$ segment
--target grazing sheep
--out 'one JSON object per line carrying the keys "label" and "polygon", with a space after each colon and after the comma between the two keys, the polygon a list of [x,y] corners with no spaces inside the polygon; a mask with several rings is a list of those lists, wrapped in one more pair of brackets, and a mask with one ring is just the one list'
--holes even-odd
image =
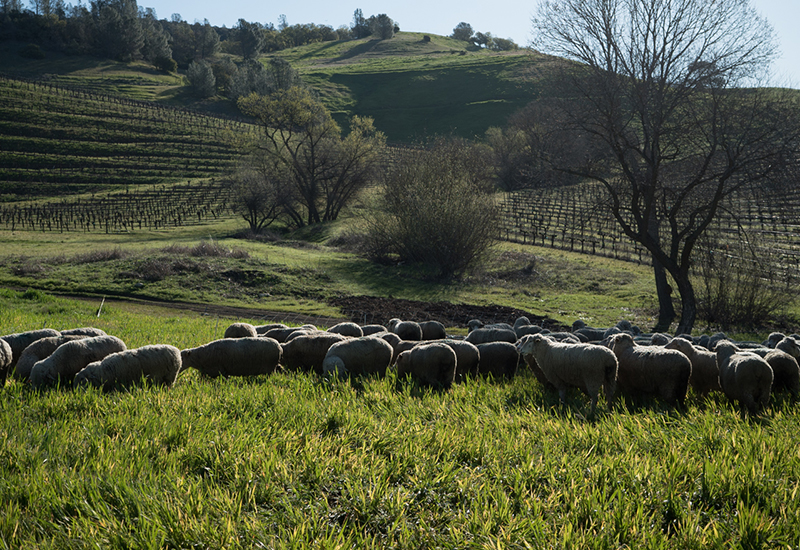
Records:
{"label": "grazing sheep", "polygon": [[227,327],[224,333],[224,338],[244,338],[257,337],[258,334],[254,326],[248,323],[236,322]]}
{"label": "grazing sheep", "polygon": [[300,336],[317,333],[325,332],[327,331],[316,330],[304,329],[300,329],[292,332],[288,335],[283,343],[287,343]]}
{"label": "grazing sheep", "polygon": [[4,382],[7,376],[8,372],[14,368],[20,356],[26,347],[38,339],[49,337],[60,336],[60,332],[53,329],[42,329],[25,332],[10,334],[0,337],[3,340],[9,345],[12,351],[12,359],[10,363],[7,367],[0,369],[0,383]]}
{"label": "grazing sheep", "polygon": [[594,415],[600,391],[603,388],[608,404],[613,399],[616,383],[618,364],[616,356],[606,347],[588,343],[570,344],[555,342],[541,335],[525,336],[515,347],[522,356],[532,356],[546,377],[558,391],[561,403],[566,403],[566,392],[571,387],[576,387],[591,398],[590,414]]}
{"label": "grazing sheep", "polygon": [[321,331],[317,331],[299,336],[281,345],[283,349],[283,354],[281,364],[288,369],[296,371],[314,372],[320,375],[323,374],[322,365],[328,350],[335,343],[347,340],[343,335]]}
{"label": "grazing sheep", "polygon": [[655,333],[651,335],[649,340],[649,344],[655,346],[665,346],[673,339],[669,335],[662,333]]}
{"label": "grazing sheep", "polygon": [[402,352],[397,359],[397,369],[398,379],[409,375],[422,384],[444,389],[449,389],[454,382],[457,365],[457,357],[455,351],[444,343],[426,343],[416,346],[410,350]]}
{"label": "grazing sheep", "polygon": [[515,375],[519,362],[519,353],[513,343],[505,342],[489,342],[476,345],[480,353],[479,374],[484,375],[491,375],[496,378],[501,378],[510,379]]}
{"label": "grazing sheep", "polygon": [[514,327],[507,323],[495,323],[487,325],[481,321],[477,319],[471,319],[467,324],[468,328],[468,332],[472,332],[474,330],[482,328],[494,329],[501,329],[514,330]]}
{"label": "grazing sheep", "polygon": [[546,334],[549,339],[561,342],[570,343],[588,343],[588,337],[581,333],[559,332],[551,332]]}
{"label": "grazing sheep", "polygon": [[372,337],[361,337],[338,342],[331,345],[326,354],[322,364],[323,375],[336,373],[340,376],[354,376],[377,375],[381,378],[385,376],[386,369],[390,366],[394,351],[389,343],[380,338]]}
{"label": "grazing sheep", "polygon": [[765,407],[769,401],[774,375],[772,369],[766,360],[753,353],[740,351],[735,345],[728,341],[720,341],[715,348],[717,363],[720,373],[720,383],[723,391],[729,399],[737,401],[740,407],[744,407],[753,415],[757,414],[759,409]]}
{"label": "grazing sheep", "polygon": [[366,336],[388,331],[383,325],[374,324],[366,325],[361,327],[363,335]]}
{"label": "grazing sheep", "polygon": [[417,341],[421,341],[423,337],[421,325],[413,321],[401,321],[396,323],[392,331],[398,335],[402,340]]}
{"label": "grazing sheep", "polygon": [[389,332],[394,332],[394,328],[398,325],[397,324],[401,322],[401,319],[397,318],[392,318],[387,322],[386,327]]}
{"label": "grazing sheep", "polygon": [[797,361],[792,355],[781,350],[774,349],[770,351],[764,358],[773,370],[773,381],[771,389],[771,393],[777,393],[785,390],[789,392],[793,398],[797,398],[800,391],[800,368]]}
{"label": "grazing sheep", "polygon": [[330,327],[327,332],[339,334],[349,337],[354,338],[359,338],[364,336],[363,330],[360,326],[355,323],[351,322],[343,322]]}
{"label": "grazing sheep", "polygon": [[76,328],[64,330],[60,331],[62,336],[69,336],[76,335],[85,337],[89,337],[104,336],[108,334],[101,329],[93,327],[80,327]]}
{"label": "grazing sheep", "polygon": [[407,351],[420,344],[422,341],[413,341],[399,340],[396,344],[392,344],[393,352],[393,359],[397,360],[396,359],[401,352]]}
{"label": "grazing sheep", "polygon": [[582,337],[586,338],[586,342],[598,342],[604,339],[605,335],[605,329],[600,329],[588,327],[582,327],[584,328],[573,329],[573,333]]}
{"label": "grazing sheep", "polygon": [[541,333],[543,329],[537,325],[522,325],[517,327],[514,327],[514,331],[518,339],[522,338],[523,336]]}
{"label": "grazing sheep", "polygon": [[20,356],[13,373],[14,378],[21,382],[28,382],[34,364],[44,359],[53,353],[58,347],[67,342],[82,339],[88,337],[78,334],[64,336],[48,337],[37,340],[24,349]]}
{"label": "grazing sheep", "polygon": [[475,345],[493,342],[507,342],[512,344],[516,342],[517,336],[513,329],[497,328],[476,328],[468,333],[465,340]]}
{"label": "grazing sheep", "polygon": [[787,353],[793,357],[797,360],[800,360],[800,345],[794,338],[786,337],[776,344],[775,349],[783,351]]}
{"label": "grazing sheep", "polygon": [[181,369],[194,368],[204,376],[213,377],[251,376],[269,374],[275,371],[281,359],[282,350],[280,345],[276,340],[262,336],[241,338],[227,338],[219,339],[197,347],[181,350]]}
{"label": "grazing sheep", "polygon": [[290,327],[282,323],[271,323],[269,324],[255,326],[256,331],[258,335],[264,335],[271,330],[280,328],[285,329]]}
{"label": "grazing sheep", "polygon": [[464,381],[467,376],[473,377],[478,375],[480,360],[480,353],[477,346],[463,340],[444,339],[429,342],[432,343],[442,343],[450,347],[455,351],[457,358],[457,362],[455,378],[455,382],[459,383]]}
{"label": "grazing sheep", "polygon": [[10,345],[4,340],[0,339],[0,370],[3,374],[0,383],[1,385],[5,380],[6,374],[9,370],[11,366],[13,358],[13,353]]}
{"label": "grazing sheep", "polygon": [[776,347],[777,343],[784,339],[785,335],[779,332],[771,332],[768,337],[767,340],[762,343],[762,346],[767,347],[773,349]]}
{"label": "grazing sheep", "polygon": [[181,351],[176,347],[169,345],[148,345],[140,348],[127,350],[111,354],[101,360],[89,364],[76,375],[73,385],[76,389],[89,386],[100,388],[106,392],[135,386],[145,383],[168,387],[173,385],[181,368]]}
{"label": "grazing sheep", "polygon": [[278,327],[270,330],[260,336],[274,339],[280,343],[285,343],[292,334],[296,332],[303,334],[310,332],[310,329],[306,329],[301,327],[292,327],[282,328]]}
{"label": "grazing sheep", "polygon": [[422,340],[427,341],[445,339],[447,335],[445,327],[440,321],[430,320],[420,323],[419,322],[422,333]]}
{"label": "grazing sheep", "polygon": [[63,387],[71,387],[75,376],[90,363],[101,360],[111,354],[127,349],[125,343],[116,336],[104,336],[84,338],[67,342],[58,347],[52,354],[33,365],[30,374],[30,382],[32,387],[36,389],[42,389],[56,386],[60,383]]}
{"label": "grazing sheep", "polygon": [[728,340],[727,335],[723,332],[719,332],[709,337],[708,342],[708,350],[715,351],[717,343],[724,340],[726,341]]}
{"label": "grazing sheep", "polygon": [[530,326],[531,324],[530,320],[525,316],[519,316],[515,321],[512,328],[516,329],[523,326]]}
{"label": "grazing sheep", "polygon": [[572,326],[572,330],[573,332],[586,328],[592,328],[587,325],[585,321],[578,319],[573,322]]}
{"label": "grazing sheep", "polygon": [[683,409],[692,367],[689,358],[679,351],[655,346],[637,346],[630,334],[623,333],[612,336],[609,346],[617,357],[618,367],[617,387],[621,392],[632,396],[647,395],[658,397],[674,406],[676,405]]}
{"label": "grazing sheep", "polygon": [[722,392],[719,380],[719,370],[717,364],[715,353],[699,347],[684,338],[676,337],[664,346],[667,349],[673,349],[679,351],[688,357],[691,363],[691,374],[688,382],[695,392],[704,397],[713,391]]}

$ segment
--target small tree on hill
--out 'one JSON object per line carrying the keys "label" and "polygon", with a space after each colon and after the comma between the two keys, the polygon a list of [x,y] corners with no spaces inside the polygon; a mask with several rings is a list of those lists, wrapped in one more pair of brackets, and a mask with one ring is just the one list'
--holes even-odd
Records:
{"label": "small tree on hill", "polygon": [[464,22],[460,22],[453,30],[451,37],[457,40],[468,42],[471,42],[473,37],[474,32],[472,26],[468,23]]}
{"label": "small tree on hill", "polygon": [[372,35],[376,36],[383,40],[390,39],[394,36],[396,25],[394,21],[386,14],[379,14],[379,15],[369,17],[369,25]]}
{"label": "small tree on hill", "polygon": [[212,68],[210,64],[203,60],[191,62],[187,70],[187,77],[196,94],[201,97],[210,97],[216,94],[216,79]]}

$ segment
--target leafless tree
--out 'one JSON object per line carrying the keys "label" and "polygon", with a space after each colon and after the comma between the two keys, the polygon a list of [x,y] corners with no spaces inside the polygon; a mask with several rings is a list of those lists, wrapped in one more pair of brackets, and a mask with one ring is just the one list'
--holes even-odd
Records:
{"label": "leafless tree", "polygon": [[777,49],[771,26],[744,0],[543,0],[533,21],[536,49],[577,62],[564,64],[571,99],[561,103],[565,131],[590,141],[590,154],[577,158],[551,156],[555,168],[600,182],[607,190],[609,207],[625,235],[647,248],[652,256],[660,307],[659,327],[668,326],[675,316],[666,272],[677,287],[681,305],[678,333],[692,331],[697,312],[695,293],[690,280],[691,259],[698,241],[717,215],[725,197],[742,186],[763,183],[776,176],[797,149],[798,127],[796,110],[779,90],[755,87],[766,74]]}

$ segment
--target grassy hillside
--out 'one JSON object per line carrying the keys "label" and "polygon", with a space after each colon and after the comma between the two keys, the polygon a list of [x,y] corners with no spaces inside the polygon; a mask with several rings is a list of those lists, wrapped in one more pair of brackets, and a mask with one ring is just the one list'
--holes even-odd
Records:
{"label": "grassy hillside", "polygon": [[331,110],[342,120],[354,114],[373,117],[378,128],[385,132],[391,141],[406,142],[429,135],[454,133],[467,137],[483,134],[488,127],[503,125],[508,117],[536,97],[552,93],[548,75],[552,73],[554,59],[525,50],[501,53],[475,49],[462,42],[444,37],[419,33],[400,33],[390,40],[363,39],[354,41],[307,45],[274,54],[289,61],[299,70],[306,81],[319,91]]}

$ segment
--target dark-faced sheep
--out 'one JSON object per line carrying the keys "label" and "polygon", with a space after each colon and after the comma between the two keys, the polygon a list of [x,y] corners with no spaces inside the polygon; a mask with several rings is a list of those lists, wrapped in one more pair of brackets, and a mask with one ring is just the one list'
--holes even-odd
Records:
{"label": "dark-faced sheep", "polygon": [[674,406],[678,405],[683,410],[692,367],[689,358],[679,351],[656,346],[637,346],[630,334],[623,333],[612,336],[609,346],[617,357],[618,363],[617,387],[620,392],[633,397],[646,396],[657,397]]}
{"label": "dark-faced sheep", "polygon": [[322,365],[328,350],[335,343],[348,339],[343,335],[321,331],[317,331],[299,336],[281,345],[283,349],[283,354],[281,364],[289,370],[307,372],[313,372],[319,375],[323,374]]}
{"label": "dark-faced sheep", "polygon": [[604,390],[607,402],[611,403],[615,392],[618,364],[617,359],[613,352],[605,347],[592,344],[571,344],[555,342],[541,335],[524,336],[517,344],[517,349],[523,356],[532,355],[546,377],[558,391],[561,402],[566,404],[566,393],[569,388],[574,387],[579,389],[591,398],[591,407],[590,414],[594,415],[600,391]]}
{"label": "dark-faced sheep", "polygon": [[91,386],[101,389],[106,392],[118,389],[123,389],[145,384],[168,387],[173,385],[181,368],[181,351],[176,347],[169,345],[150,345],[139,348],[127,350],[111,354],[103,359],[89,364],[76,375],[73,385],[75,389]]}
{"label": "dark-faced sheep", "polygon": [[476,328],[468,333],[465,340],[475,345],[493,342],[505,342],[513,344],[517,341],[517,336],[513,329],[499,328]]}
{"label": "dark-faced sheep", "polygon": [[224,333],[224,338],[242,338],[257,337],[258,334],[254,326],[248,323],[240,322],[236,322],[227,327]]}
{"label": "dark-faced sheep", "polygon": [[13,371],[13,377],[17,380],[23,382],[28,382],[34,364],[44,359],[49,356],[60,346],[70,341],[82,339],[88,337],[78,334],[72,334],[70,335],[44,338],[37,340],[28,346],[21,354]]}
{"label": "dark-faced sheep", "polygon": [[449,389],[454,382],[457,363],[457,357],[455,351],[450,347],[442,343],[426,343],[417,346],[400,354],[397,359],[397,370],[398,380],[409,375],[421,384],[443,389]]}
{"label": "dark-faced sheep", "polygon": [[427,341],[445,339],[447,335],[445,327],[441,322],[433,320],[423,322],[419,323],[422,331],[422,340]]}
{"label": "dark-faced sheep", "polygon": [[519,362],[519,354],[514,344],[507,342],[490,342],[476,345],[480,353],[479,374],[485,376],[491,375],[496,379],[511,379],[516,373]]}
{"label": "dark-faced sheep", "polygon": [[326,354],[322,364],[323,374],[337,374],[341,376],[363,376],[376,375],[384,378],[387,369],[390,365],[393,357],[393,350],[391,345],[383,339],[370,336],[350,339],[332,344]]}
{"label": "dark-faced sheep", "polygon": [[273,373],[281,360],[282,349],[280,344],[272,338],[261,336],[259,337],[233,338],[219,339],[197,347],[181,350],[181,357],[182,369],[193,368],[200,372],[203,376],[212,377],[232,377],[253,376]]}
{"label": "dark-faced sheep", "polygon": [[335,325],[329,328],[327,332],[339,334],[349,337],[354,338],[359,338],[364,336],[363,330],[360,326],[355,323],[351,322],[343,322]]}
{"label": "dark-faced sheep", "polygon": [[765,359],[753,353],[739,351],[734,344],[727,341],[721,341],[716,344],[715,350],[720,376],[720,382],[722,389],[726,396],[748,410],[753,415],[757,414],[760,408],[766,407],[769,402],[774,375],[772,369]]}
{"label": "dark-faced sheep", "polygon": [[684,338],[675,338],[665,345],[665,349],[673,349],[681,352],[690,360],[692,368],[689,383],[693,390],[701,396],[705,396],[714,391],[722,391],[719,380],[719,370],[717,364],[715,353],[696,346]]}
{"label": "dark-faced sheep", "polygon": [[84,338],[67,342],[58,347],[51,355],[33,365],[30,375],[31,386],[36,389],[43,389],[60,385],[71,388],[76,375],[90,363],[101,360],[111,354],[127,349],[125,343],[117,337],[107,335],[103,336]]}
{"label": "dark-faced sheep", "polygon": [[6,367],[0,370],[0,383],[4,382],[10,370],[14,368],[18,360],[25,348],[35,341],[43,338],[61,336],[60,332],[53,329],[41,329],[30,331],[5,335],[0,337],[3,340],[8,344],[12,351],[12,360]]}

